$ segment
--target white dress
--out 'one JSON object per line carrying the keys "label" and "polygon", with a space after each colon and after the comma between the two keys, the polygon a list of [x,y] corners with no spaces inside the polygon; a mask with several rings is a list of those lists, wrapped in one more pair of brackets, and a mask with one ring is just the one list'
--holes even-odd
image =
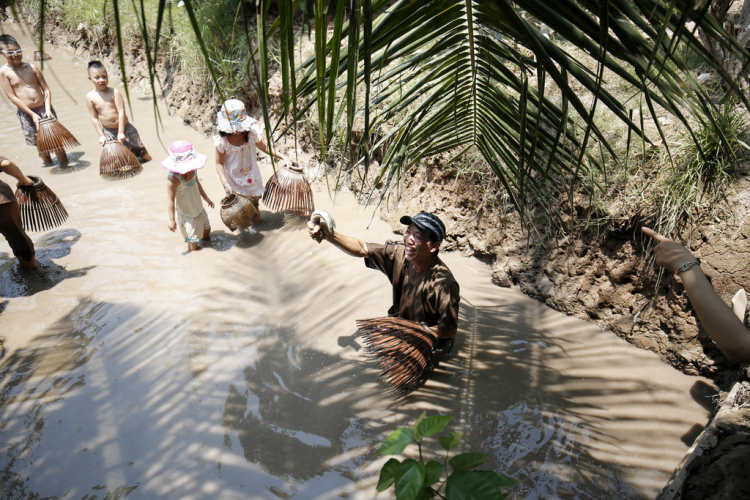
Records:
{"label": "white dress", "polygon": [[258,139],[257,131],[251,130],[248,136],[248,142],[240,146],[235,146],[230,143],[227,138],[217,134],[213,139],[216,149],[224,155],[224,169],[227,182],[237,194],[247,197],[254,197],[263,196],[264,188],[260,171],[257,163],[256,146]]}

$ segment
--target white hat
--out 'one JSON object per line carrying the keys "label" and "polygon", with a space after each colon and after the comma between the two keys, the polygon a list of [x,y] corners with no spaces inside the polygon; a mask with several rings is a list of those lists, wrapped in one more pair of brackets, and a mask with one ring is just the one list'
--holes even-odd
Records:
{"label": "white hat", "polygon": [[180,174],[184,174],[188,172],[203,168],[207,160],[207,155],[198,154],[195,150],[193,146],[189,141],[183,140],[179,140],[172,143],[169,148],[169,156],[160,163],[164,168],[172,172]]}
{"label": "white hat", "polygon": [[249,131],[256,122],[256,120],[248,116],[243,102],[238,100],[233,99],[225,101],[217,114],[217,127],[219,131],[232,134],[239,132]]}

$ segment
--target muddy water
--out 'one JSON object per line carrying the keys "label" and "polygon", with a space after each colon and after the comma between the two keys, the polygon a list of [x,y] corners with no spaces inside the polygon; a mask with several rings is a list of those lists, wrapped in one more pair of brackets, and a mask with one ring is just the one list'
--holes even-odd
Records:
{"label": "muddy water", "polygon": [[[679,374],[650,353],[635,348],[591,324],[563,316],[533,300],[490,284],[490,270],[479,262],[451,254],[443,256],[461,284],[462,298],[457,355],[441,365],[424,386],[401,402],[389,401],[355,334],[355,319],[383,315],[390,304],[388,280],[327,244],[317,245],[302,231],[292,231],[279,215],[263,212],[266,223],[257,234],[231,234],[222,226],[217,209],[210,210],[213,245],[188,255],[184,242],[166,227],[166,171],[154,160],[135,178],[110,183],[98,177],[99,146],[83,100],[90,88],[84,63],[51,48],[45,72],[60,119],[80,140],[72,170],[42,166],[33,149],[25,146],[11,104],[0,97],[0,153],[14,159],[27,174],[40,175],[62,197],[71,217],[63,227],[33,236],[42,270],[27,274],[18,268],[5,241],[0,241],[0,336],[7,350],[0,364],[0,496],[79,498],[373,498],[381,459],[374,454],[385,435],[414,421],[423,410],[452,414],[465,437],[463,450],[492,453],[487,466],[523,481],[512,490],[511,498],[653,498],[682,457],[695,431],[707,421],[707,411],[690,395],[706,387],[706,380]],[[198,151],[213,155],[212,143],[162,110],[163,126],[157,131],[149,98],[134,95],[131,117],[155,159],[166,155],[163,145],[179,138],[192,140]],[[394,237],[391,230],[343,193],[334,202],[319,188],[315,204],[334,213],[340,230],[374,242]],[[199,174],[211,198],[218,202],[222,192],[211,161]],[[4,24],[2,28],[18,36],[18,27]],[[20,36],[29,55],[32,51],[27,38]]]}

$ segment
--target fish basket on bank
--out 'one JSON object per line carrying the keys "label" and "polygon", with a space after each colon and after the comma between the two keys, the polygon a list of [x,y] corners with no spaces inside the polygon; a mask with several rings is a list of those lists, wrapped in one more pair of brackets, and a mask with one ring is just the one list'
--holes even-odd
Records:
{"label": "fish basket on bank", "polygon": [[54,117],[40,119],[38,129],[37,146],[40,156],[46,155],[52,152],[68,149],[81,145],[67,128],[66,128]]}
{"label": "fish basket on bank", "polygon": [[116,180],[133,177],[142,171],[142,167],[137,157],[128,148],[118,141],[107,141],[102,149],[102,154],[100,160],[100,175],[109,180]]}
{"label": "fish basket on bank", "polygon": [[247,227],[251,224],[253,219],[258,215],[256,208],[250,200],[236,194],[231,194],[221,200],[220,216],[225,225],[232,231],[240,228]]}
{"label": "fish basket on bank", "polygon": [[19,186],[15,195],[20,207],[22,220],[24,228],[29,231],[46,231],[62,225],[68,217],[68,213],[56,194],[37,176],[27,176],[34,182],[30,186]]}
{"label": "fish basket on bank", "polygon": [[285,165],[270,178],[266,185],[263,201],[271,210],[307,217],[315,210],[312,191],[309,183],[300,167],[289,166]]}
{"label": "fish basket on bank", "polygon": [[395,317],[382,317],[376,318],[357,320],[357,326],[362,333],[368,356],[376,362],[380,371],[380,375],[395,397],[400,397],[416,388],[422,379],[431,359],[437,340],[435,336],[425,331],[419,323]]}

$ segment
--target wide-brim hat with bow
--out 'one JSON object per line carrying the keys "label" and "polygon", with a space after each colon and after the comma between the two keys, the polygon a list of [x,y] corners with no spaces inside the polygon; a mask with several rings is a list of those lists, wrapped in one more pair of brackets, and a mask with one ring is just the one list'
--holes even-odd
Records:
{"label": "wide-brim hat with bow", "polygon": [[217,127],[219,131],[232,134],[239,132],[249,131],[256,122],[256,120],[248,116],[243,101],[232,99],[224,102],[217,114]]}
{"label": "wide-brim hat with bow", "polygon": [[207,160],[207,156],[197,153],[191,143],[185,140],[179,140],[172,143],[169,147],[169,156],[160,163],[164,168],[172,172],[180,174],[184,174],[188,172],[203,168]]}

